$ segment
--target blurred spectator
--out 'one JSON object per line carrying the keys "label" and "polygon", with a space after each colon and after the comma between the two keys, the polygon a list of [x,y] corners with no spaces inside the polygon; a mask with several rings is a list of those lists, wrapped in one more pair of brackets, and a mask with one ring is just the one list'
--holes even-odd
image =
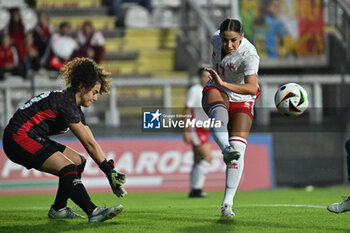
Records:
{"label": "blurred spectator", "polygon": [[257,48],[261,57],[264,57],[275,58],[279,57],[278,45],[283,42],[283,37],[288,33],[283,23],[279,18],[279,16],[281,9],[281,5],[280,0],[263,0],[259,2],[260,6],[259,12],[253,23],[253,43]]}
{"label": "blurred spectator", "polygon": [[20,63],[22,61],[25,55],[25,28],[21,18],[20,12],[18,8],[14,8],[10,10],[10,19],[9,23],[7,27],[7,32],[11,37],[13,42],[17,48]]}
{"label": "blurred spectator", "polygon": [[4,76],[4,72],[9,72],[13,74],[17,74],[19,70],[17,70],[19,62],[18,57],[18,53],[16,48],[13,44],[10,35],[6,34],[2,37],[0,48],[0,80],[3,80]]}
{"label": "blurred spectator", "polygon": [[26,3],[28,7],[32,8],[36,8],[36,0],[25,0],[25,4]]}
{"label": "blurred spectator", "polygon": [[73,53],[78,49],[78,45],[76,41],[71,37],[71,25],[67,22],[62,22],[59,27],[59,33],[56,33],[52,35],[50,42],[50,51],[48,68],[58,70],[64,66],[72,57]]}
{"label": "blurred spectator", "polygon": [[26,55],[24,58],[25,67],[27,71],[29,70],[38,71],[40,67],[39,55],[38,50],[34,44],[33,34],[31,33],[27,33],[25,40],[26,51]]}
{"label": "blurred spectator", "polygon": [[149,12],[150,14],[152,11],[151,0],[114,0],[113,6],[114,8],[114,13],[117,18],[116,21],[117,19],[116,25],[122,27],[124,27],[124,16],[123,12],[121,8],[121,4],[124,3],[138,3],[146,8]]}
{"label": "blurred spectator", "polygon": [[83,24],[82,29],[79,31],[77,36],[78,42],[80,46],[79,50],[75,55],[75,56],[80,57],[87,57],[92,59],[97,63],[101,63],[103,59],[104,55],[104,53],[105,47],[104,49],[105,40],[103,34],[99,31],[95,31],[91,22],[92,21],[85,21]]}
{"label": "blurred spectator", "polygon": [[50,38],[50,37],[53,32],[52,26],[50,25],[48,17],[46,13],[44,12],[40,12],[39,15],[39,21],[35,28],[34,29],[33,34],[34,40],[34,44],[38,50],[39,56],[40,58],[44,55],[49,44]]}

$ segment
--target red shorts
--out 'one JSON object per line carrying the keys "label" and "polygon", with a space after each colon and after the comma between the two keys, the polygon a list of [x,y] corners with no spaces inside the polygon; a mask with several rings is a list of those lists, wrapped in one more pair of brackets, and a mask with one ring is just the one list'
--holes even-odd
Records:
{"label": "red shorts", "polygon": [[209,142],[209,137],[210,131],[208,129],[204,128],[201,128],[195,127],[190,129],[190,133],[192,141],[192,144],[195,146],[199,146],[205,144]]}
{"label": "red shorts", "polygon": [[[253,121],[254,117],[254,113],[253,110],[255,102],[258,98],[260,94],[260,90],[259,88],[256,95],[256,99],[253,101],[232,102],[229,102],[229,107],[228,112],[229,110],[229,115],[231,115],[235,113],[244,113],[248,114],[251,118]],[[216,89],[220,91],[221,92],[226,94],[225,92],[214,86],[206,86],[203,90],[203,95],[204,97],[205,93],[212,89]]]}

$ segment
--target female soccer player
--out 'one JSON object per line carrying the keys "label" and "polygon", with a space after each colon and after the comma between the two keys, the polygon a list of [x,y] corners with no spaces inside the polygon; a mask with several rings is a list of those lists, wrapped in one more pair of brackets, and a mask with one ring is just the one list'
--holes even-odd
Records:
{"label": "female soccer player", "polygon": [[106,175],[115,194],[119,197],[123,197],[127,193],[122,185],[125,181],[125,174],[117,173],[113,168],[113,163],[106,161],[104,153],[94,137],[85,120],[81,107],[88,107],[97,100],[99,94],[107,94],[110,84],[109,73],[97,66],[95,62],[86,58],[76,58],[67,64],[61,71],[65,79],[68,88],[64,90],[49,91],[35,97],[28,101],[17,110],[4,131],[3,140],[3,147],[8,158],[14,162],[22,165],[29,169],[33,168],[59,177],[59,181],[56,199],[48,213],[49,218],[82,218],[66,206],[68,197],[81,208],[88,216],[89,222],[102,222],[115,216],[122,211],[123,206],[119,205],[109,208],[99,208],[91,200],[80,179],[86,162],[85,158],[72,149],[50,139],[49,136],[61,133],[71,129],[90,155]]}
{"label": "female soccer player", "polygon": [[207,84],[203,91],[203,95],[202,104],[205,111],[211,119],[222,122],[221,127],[211,129],[214,138],[222,151],[224,160],[227,165],[226,172],[226,183],[224,199],[221,208],[223,217],[234,217],[232,209],[233,200],[242,174],[244,162],[244,155],[247,144],[247,140],[253,119],[253,108],[255,101],[258,97],[260,92],[257,75],[259,63],[259,57],[255,48],[247,39],[245,39],[241,22],[235,19],[227,19],[222,22],[219,30],[212,37],[213,52],[212,57],[212,61],[214,69],[207,68],[211,79]]}
{"label": "female soccer player", "polygon": [[[190,192],[189,197],[204,197],[207,195],[202,191],[205,181],[205,175],[207,171],[207,168],[212,159],[211,150],[209,143],[209,129],[204,128],[200,128],[194,127],[190,128],[184,127],[184,141],[192,146],[193,153],[194,157],[194,163],[191,169],[190,176]],[[203,88],[206,84],[209,79],[209,72],[203,68],[198,69],[198,76],[200,83],[194,85],[188,90],[187,95],[185,106],[185,115],[188,116],[186,120],[191,120],[195,119],[204,121],[208,119],[202,108],[201,99],[202,101],[202,92]]]}
{"label": "female soccer player", "polygon": [[[334,203],[330,205],[327,206],[328,211],[335,213],[341,213],[345,212],[350,211],[350,196],[345,196],[343,201],[338,203]],[[348,139],[345,144],[345,148],[347,155],[347,166],[348,182],[350,179],[350,139]]]}

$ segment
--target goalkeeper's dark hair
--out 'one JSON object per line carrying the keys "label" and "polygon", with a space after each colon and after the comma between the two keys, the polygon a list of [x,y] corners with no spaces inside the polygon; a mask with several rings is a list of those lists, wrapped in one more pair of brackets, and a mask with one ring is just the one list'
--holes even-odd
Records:
{"label": "goalkeeper's dark hair", "polygon": [[75,93],[83,88],[87,91],[91,90],[95,86],[97,82],[101,84],[100,94],[108,94],[111,80],[109,77],[111,73],[106,71],[97,65],[92,59],[86,58],[76,58],[68,63],[60,70],[61,75],[63,76],[65,80],[66,86],[72,88]]}

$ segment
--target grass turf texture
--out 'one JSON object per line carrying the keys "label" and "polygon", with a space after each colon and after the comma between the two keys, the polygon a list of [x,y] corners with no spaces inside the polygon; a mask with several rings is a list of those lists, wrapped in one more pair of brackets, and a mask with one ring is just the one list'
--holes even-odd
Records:
{"label": "grass turf texture", "polygon": [[[87,219],[61,220],[49,220],[47,214],[49,208],[54,199],[54,195],[22,195],[0,196],[0,232],[36,232],[82,232],[86,233],[91,232],[95,233],[102,232],[130,232],[134,233],[141,232],[189,232],[250,232],[316,232],[350,232],[350,227],[349,223],[350,213],[338,214],[329,213],[325,208],[328,204],[341,201],[340,195],[350,195],[350,188],[339,187],[335,188],[317,188],[310,192],[303,189],[279,189],[259,191],[240,191],[236,196],[234,204],[234,210],[236,217],[229,219],[221,218],[219,208],[224,192],[209,192],[209,198],[189,199],[185,192],[163,193],[131,193],[122,199],[117,198],[111,194],[91,194],[93,202],[102,207],[104,203],[108,206],[119,204],[124,204],[124,211],[114,219],[101,223],[88,223]],[[273,204],[304,205],[312,205],[319,208],[297,206],[277,206]],[[80,209],[76,209],[77,213],[85,215]],[[69,202],[69,206],[74,208],[74,204]]]}

